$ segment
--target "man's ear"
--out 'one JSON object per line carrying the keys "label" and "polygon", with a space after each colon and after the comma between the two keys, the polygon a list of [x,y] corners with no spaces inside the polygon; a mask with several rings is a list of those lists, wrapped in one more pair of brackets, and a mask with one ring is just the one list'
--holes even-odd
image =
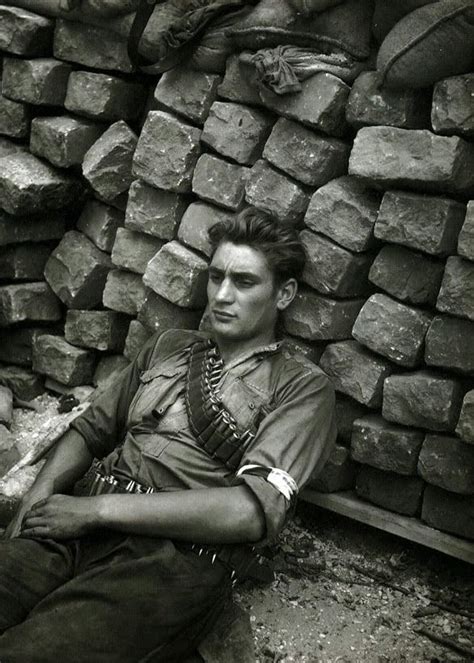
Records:
{"label": "man's ear", "polygon": [[291,278],[279,286],[278,290],[277,307],[279,311],[285,310],[291,303],[295,297],[297,292],[298,286],[297,279]]}

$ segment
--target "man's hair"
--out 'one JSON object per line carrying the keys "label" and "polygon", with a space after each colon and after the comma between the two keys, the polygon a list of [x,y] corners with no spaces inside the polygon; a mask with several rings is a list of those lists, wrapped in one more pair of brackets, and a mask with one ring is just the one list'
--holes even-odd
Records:
{"label": "man's hair", "polygon": [[210,242],[214,252],[221,243],[227,241],[237,245],[246,245],[261,252],[266,259],[268,265],[274,276],[275,282],[282,283],[291,278],[300,279],[305,265],[306,255],[304,247],[295,228],[286,226],[272,218],[269,214],[252,207],[248,207],[232,218],[218,222],[211,227],[208,232]]}

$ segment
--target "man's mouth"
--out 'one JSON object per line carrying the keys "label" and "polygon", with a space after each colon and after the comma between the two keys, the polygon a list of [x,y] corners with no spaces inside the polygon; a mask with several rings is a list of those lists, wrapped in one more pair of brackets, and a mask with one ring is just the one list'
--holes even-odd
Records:
{"label": "man's mouth", "polygon": [[234,319],[236,316],[226,311],[219,310],[215,309],[212,310],[214,316],[218,319],[221,320],[227,320]]}

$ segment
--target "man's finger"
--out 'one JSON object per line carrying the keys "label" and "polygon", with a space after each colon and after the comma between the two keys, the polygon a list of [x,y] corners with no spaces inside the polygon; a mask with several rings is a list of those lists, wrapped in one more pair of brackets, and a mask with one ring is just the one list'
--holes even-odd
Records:
{"label": "man's finger", "polygon": [[23,528],[19,534],[19,538],[51,538],[51,534],[48,528],[43,526],[38,526],[34,527],[28,526]]}

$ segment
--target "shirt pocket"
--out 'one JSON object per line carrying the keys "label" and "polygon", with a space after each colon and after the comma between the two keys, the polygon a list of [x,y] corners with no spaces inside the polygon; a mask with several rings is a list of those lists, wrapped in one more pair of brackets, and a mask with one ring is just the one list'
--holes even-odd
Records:
{"label": "shirt pocket", "polygon": [[235,419],[238,427],[242,431],[257,427],[262,419],[270,410],[270,396],[263,391],[254,388],[248,384],[240,377],[236,377],[230,381],[224,387],[221,394],[221,401],[224,406]]}
{"label": "shirt pocket", "polygon": [[180,395],[184,392],[185,384],[185,380],[186,366],[179,367],[163,365],[153,367],[143,372],[140,376],[140,385],[130,407],[129,414],[129,424],[133,424],[141,421],[145,418],[155,417],[158,421],[168,409],[176,403]]}

